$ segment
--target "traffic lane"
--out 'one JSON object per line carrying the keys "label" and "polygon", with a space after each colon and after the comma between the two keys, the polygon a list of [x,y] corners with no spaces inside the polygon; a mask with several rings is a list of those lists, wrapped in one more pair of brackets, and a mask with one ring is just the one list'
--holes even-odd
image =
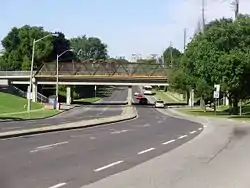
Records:
{"label": "traffic lane", "polygon": [[[201,126],[187,121],[164,116],[151,108],[138,108],[139,118],[133,121],[129,121],[101,127],[91,128],[87,130],[62,132],[55,137],[50,134],[36,137],[29,137],[29,139],[20,138],[11,140],[13,146],[18,147],[19,152],[6,155],[8,146],[5,145],[5,156],[1,155],[3,165],[9,166],[8,173],[19,182],[24,182],[22,187],[31,187],[35,185],[30,181],[35,179],[36,185],[47,186],[55,184],[55,180],[59,180],[65,182],[72,187],[90,183],[120,171],[128,169],[140,163],[173,149],[191,139],[199,133],[198,129]],[[121,161],[125,161],[119,167],[108,169],[97,173],[94,170],[111,163],[115,161]],[[40,149],[42,144],[65,143],[45,150]],[[139,155],[138,152],[147,150],[149,148],[156,148],[151,152],[146,155]],[[162,145],[174,139],[177,140],[171,144]],[[194,130],[198,131],[195,134],[187,134]],[[162,120],[162,122],[157,123],[155,119]],[[27,171],[20,173],[24,167]],[[184,135],[190,135],[179,139],[178,138]],[[33,154],[28,152],[39,150]],[[12,157],[14,162],[9,162]],[[19,148],[24,148],[21,152]],[[0,148],[4,147],[1,143]],[[16,144],[13,142],[19,140]]]}
{"label": "traffic lane", "polygon": [[114,101],[112,102],[119,101],[123,101],[123,102],[127,101],[128,89],[128,87],[118,87],[114,88],[114,89],[111,95],[112,96],[102,98],[99,103],[111,102]]}
{"label": "traffic lane", "polygon": [[124,107],[125,106],[96,106],[92,107],[78,107],[69,111],[69,115],[68,112],[64,112],[59,116],[61,117],[55,117],[38,120],[18,121],[1,122],[0,125],[0,132],[2,132],[14,130],[18,130],[30,128],[36,128],[53,125],[57,125],[61,124],[68,123],[85,120],[108,117],[119,115],[121,114]]}

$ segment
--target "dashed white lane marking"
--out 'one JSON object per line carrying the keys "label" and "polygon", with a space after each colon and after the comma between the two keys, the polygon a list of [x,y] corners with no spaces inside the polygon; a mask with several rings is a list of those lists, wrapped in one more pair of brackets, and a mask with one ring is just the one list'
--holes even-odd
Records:
{"label": "dashed white lane marking", "polygon": [[179,137],[177,138],[180,139],[187,137],[187,135],[183,135]]}
{"label": "dashed white lane marking", "polygon": [[90,137],[90,140],[95,140],[97,138],[95,137]]}
{"label": "dashed white lane marking", "polygon": [[148,149],[147,149],[137,153],[139,155],[149,152],[155,149],[156,148],[150,148]]}
{"label": "dashed white lane marking", "polygon": [[202,127],[206,128],[208,126],[205,125]]}
{"label": "dashed white lane marking", "polygon": [[162,143],[162,145],[166,145],[171,143],[174,142],[175,142],[175,140],[172,140]]}
{"label": "dashed white lane marking", "polygon": [[65,142],[60,142],[48,145],[40,146],[36,148],[39,149],[51,147],[65,144],[70,143],[67,141],[63,141]]}
{"label": "dashed white lane marking", "polygon": [[141,127],[150,127],[152,125],[150,124],[146,124]]}
{"label": "dashed white lane marking", "polygon": [[96,172],[98,172],[106,169],[119,164],[123,162],[124,161],[119,161],[112,163],[102,167],[94,170]]}
{"label": "dashed white lane marking", "polygon": [[202,128],[197,129],[200,130],[202,130]]}
{"label": "dashed white lane marking", "polygon": [[118,131],[110,132],[110,134],[116,134],[128,132],[128,130],[122,130]]}
{"label": "dashed white lane marking", "polygon": [[30,153],[33,153],[45,150],[52,149],[52,147],[65,144],[70,143],[67,141],[63,142],[60,142],[48,145],[40,146],[35,148],[35,149],[30,151]]}
{"label": "dashed white lane marking", "polygon": [[59,183],[55,185],[48,188],[58,188],[66,185],[68,183]]}
{"label": "dashed white lane marking", "polygon": [[194,131],[190,132],[190,134],[193,134],[197,132],[198,131]]}
{"label": "dashed white lane marking", "polygon": [[159,124],[160,124],[164,121],[160,120],[156,122],[158,123]]}

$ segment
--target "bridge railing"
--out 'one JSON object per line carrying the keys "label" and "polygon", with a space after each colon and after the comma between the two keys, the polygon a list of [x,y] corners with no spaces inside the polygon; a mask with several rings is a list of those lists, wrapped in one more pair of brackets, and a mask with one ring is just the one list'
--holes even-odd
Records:
{"label": "bridge railing", "polygon": [[0,76],[30,76],[30,71],[0,71]]}
{"label": "bridge railing", "polygon": [[[74,75],[103,76],[128,76],[132,77],[141,76],[147,77],[160,76],[166,76],[168,71],[168,69],[164,68],[164,66],[160,64],[155,64],[133,63],[123,63],[115,62],[95,61],[86,61],[82,62],[63,62],[59,63],[59,75]],[[56,65],[55,61],[50,63],[45,63],[42,67],[37,73],[37,75],[56,75]]]}

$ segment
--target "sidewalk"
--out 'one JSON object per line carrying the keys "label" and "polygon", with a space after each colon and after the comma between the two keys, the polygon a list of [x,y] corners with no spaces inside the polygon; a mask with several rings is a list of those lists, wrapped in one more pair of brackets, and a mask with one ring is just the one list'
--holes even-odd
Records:
{"label": "sidewalk", "polygon": [[[126,171],[120,173],[106,178],[81,188],[97,188],[101,187],[106,188],[115,188],[119,187],[126,188],[194,188],[247,188],[250,184],[249,173],[250,175],[250,165],[249,161],[250,157],[250,125],[234,121],[230,121],[223,119],[212,119],[214,118],[187,116],[184,117],[190,120],[202,122],[206,126],[201,134],[185,144],[167,153]],[[166,113],[170,111],[173,116],[177,116],[174,110],[167,110]]]}

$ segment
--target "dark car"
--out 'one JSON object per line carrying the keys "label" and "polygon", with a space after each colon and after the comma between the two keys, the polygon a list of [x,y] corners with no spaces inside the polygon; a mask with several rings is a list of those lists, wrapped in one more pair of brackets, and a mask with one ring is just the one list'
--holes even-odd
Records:
{"label": "dark car", "polygon": [[144,97],[139,100],[139,104],[144,105],[148,104],[148,102],[147,98]]}

